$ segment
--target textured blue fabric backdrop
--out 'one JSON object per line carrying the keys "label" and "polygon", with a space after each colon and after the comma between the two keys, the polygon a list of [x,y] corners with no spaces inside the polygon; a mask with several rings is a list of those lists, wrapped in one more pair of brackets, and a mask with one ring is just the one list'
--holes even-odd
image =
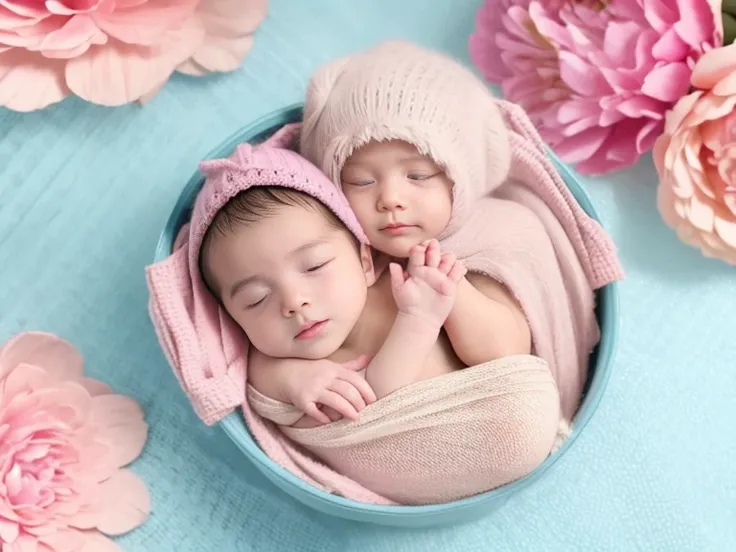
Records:
{"label": "textured blue fabric backdrop", "polygon": [[650,160],[614,176],[583,181],[619,247],[629,277],[622,287],[621,344],[612,379],[599,411],[571,450],[544,479],[490,518],[458,528],[406,531],[368,527],[334,520],[308,511],[265,481],[243,458],[218,428],[206,428],[197,421],[162,356],[147,315],[143,267],[151,260],[160,230],[177,196],[201,157],[239,127],[270,111],[301,100],[308,75],[317,64],[387,38],[402,37],[467,58],[466,43],[479,2],[450,0],[312,0],[305,2],[274,0],[252,51],[240,72],[206,79],[175,77],[148,106],[108,109],[70,100],[39,113],[19,114],[0,109],[0,340],[25,329],[49,330],[72,341],[85,356],[89,373],[141,401],[151,426],[150,441],[134,469],[149,482],[154,508],[147,525],[120,540],[128,552],[275,551],[545,551],[726,551],[736,542],[736,271],[681,245],[660,221],[655,209],[655,174]]}

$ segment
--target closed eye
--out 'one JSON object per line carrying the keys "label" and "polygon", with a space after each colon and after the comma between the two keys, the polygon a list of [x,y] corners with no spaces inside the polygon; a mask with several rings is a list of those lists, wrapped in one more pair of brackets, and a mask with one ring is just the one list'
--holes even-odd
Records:
{"label": "closed eye", "polygon": [[256,302],[246,305],[246,309],[252,309],[263,303],[267,297],[267,295],[261,299]]}
{"label": "closed eye", "polygon": [[366,180],[343,180],[343,183],[346,184],[353,186],[361,187],[363,186],[367,186],[374,183],[376,181],[368,179],[364,179]]}
{"label": "closed eye", "polygon": [[315,272],[326,266],[331,260],[327,261],[311,267],[307,269],[307,272],[311,272],[309,273]]}
{"label": "closed eye", "polygon": [[421,174],[412,173],[408,175],[409,180],[413,180],[420,181],[427,180],[434,177],[435,176],[440,173],[430,174],[431,175]]}

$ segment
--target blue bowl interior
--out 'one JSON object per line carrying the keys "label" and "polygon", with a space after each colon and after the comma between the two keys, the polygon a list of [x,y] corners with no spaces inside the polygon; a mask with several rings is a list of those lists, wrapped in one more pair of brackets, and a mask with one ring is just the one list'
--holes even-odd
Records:
{"label": "blue bowl interior", "polygon": [[[476,519],[497,509],[512,495],[538,480],[573,444],[590,420],[598,406],[609,380],[618,340],[619,305],[617,284],[613,283],[597,291],[597,317],[601,330],[601,340],[591,356],[589,376],[580,408],[576,416],[572,433],[557,453],[551,456],[529,475],[522,479],[486,493],[450,503],[426,506],[381,506],[356,502],[320,490],[304,482],[274,462],[259,448],[239,412],[232,413],[221,422],[222,428],[243,452],[269,480],[299,501],[321,512],[346,519],[377,524],[405,527],[419,527],[461,523]],[[298,104],[268,115],[237,131],[207,155],[206,159],[226,157],[242,142],[259,143],[285,124],[302,120],[302,107]],[[189,220],[194,200],[204,181],[203,175],[197,171],[190,179],[180,196],[160,236],[155,255],[155,261],[163,260],[171,254],[174,241],[179,229]],[[550,151],[549,155],[576,199],[588,214],[597,220],[600,220],[589,198],[571,171]]]}

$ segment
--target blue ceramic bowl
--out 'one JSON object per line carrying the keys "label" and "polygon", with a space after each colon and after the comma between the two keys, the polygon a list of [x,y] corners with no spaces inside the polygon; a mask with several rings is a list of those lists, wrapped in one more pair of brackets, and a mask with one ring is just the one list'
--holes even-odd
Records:
{"label": "blue ceramic bowl", "polygon": [[[603,337],[591,358],[588,383],[582,403],[575,420],[574,430],[558,452],[551,456],[529,475],[522,479],[490,492],[446,504],[423,506],[382,506],[360,503],[321,491],[305,483],[272,461],[257,445],[246,425],[240,412],[233,413],[221,422],[222,428],[255,466],[278,487],[304,504],[324,513],[346,519],[377,524],[404,527],[417,527],[453,524],[470,521],[491,513],[503,505],[509,497],[542,478],[549,469],[564,456],[588,423],[598,406],[609,380],[618,340],[619,305],[617,284],[613,283],[599,291],[597,299],[597,315]],[[262,141],[283,125],[301,120],[302,114],[301,105],[295,105],[272,113],[246,126],[224,141],[208,155],[207,159],[227,157],[240,142],[256,143]],[[173,209],[160,238],[155,255],[156,262],[162,260],[171,254],[175,237],[180,228],[189,220],[195,197],[204,182],[203,174],[196,172],[186,185]],[[599,219],[591,201],[572,173],[550,152],[560,173],[582,207],[594,218]]]}

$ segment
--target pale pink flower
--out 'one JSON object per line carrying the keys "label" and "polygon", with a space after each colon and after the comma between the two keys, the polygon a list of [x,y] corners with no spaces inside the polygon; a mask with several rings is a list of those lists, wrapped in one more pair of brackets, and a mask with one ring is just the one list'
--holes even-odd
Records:
{"label": "pale pink flower", "polygon": [[146,519],[150,509],[150,500],[145,484],[131,472],[120,469],[139,456],[147,439],[147,427],[139,405],[130,398],[112,393],[108,387],[98,381],[84,377],[82,357],[70,344],[52,335],[41,333],[25,333],[12,338],[0,351],[0,540],[2,552],[119,552],[121,548],[105,535],[118,535],[137,527]]}
{"label": "pale pink flower", "polygon": [[0,0],[0,105],[18,111],[29,111],[45,107],[74,94],[90,102],[111,106],[137,101],[146,101],[162,87],[174,71],[197,75],[215,71],[222,72],[236,69],[252,46],[254,32],[266,14],[266,0]]}
{"label": "pale pink flower", "polygon": [[736,43],[707,52],[696,64],[691,79],[695,91],[681,99],[667,115],[664,133],[655,143],[653,156],[660,180],[658,188],[658,208],[665,222],[674,229],[681,240],[700,249],[705,256],[721,259],[736,266]]}
{"label": "pale pink flower", "polygon": [[477,15],[477,28],[468,41],[471,57],[489,81],[500,84],[505,97],[523,106],[546,141],[560,157],[583,173],[598,174],[631,165],[645,152],[649,151],[663,127],[665,112],[688,91],[692,66],[702,53],[721,44],[722,34],[719,0],[488,0]]}

